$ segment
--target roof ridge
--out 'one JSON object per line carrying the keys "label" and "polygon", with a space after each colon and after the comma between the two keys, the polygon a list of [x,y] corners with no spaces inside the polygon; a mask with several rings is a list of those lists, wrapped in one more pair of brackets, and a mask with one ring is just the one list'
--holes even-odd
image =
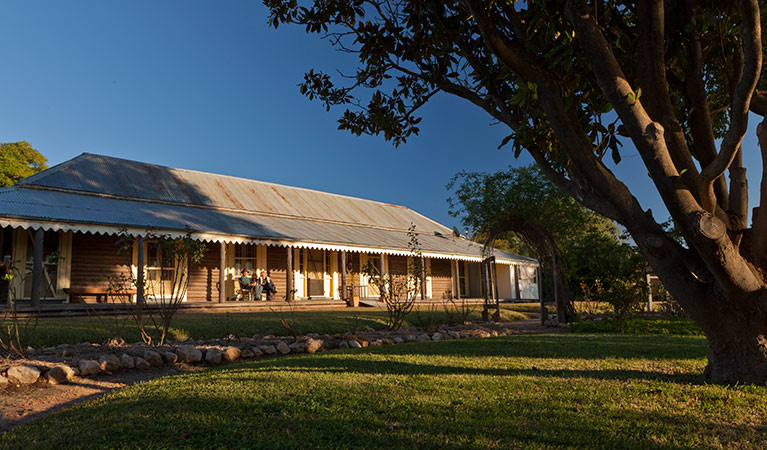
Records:
{"label": "roof ridge", "polygon": [[91,154],[84,152],[71,159],[64,161],[32,175],[23,179],[19,181],[16,185],[34,185],[34,182],[41,178],[45,178],[46,177],[59,172],[75,163],[78,160],[86,156]]}

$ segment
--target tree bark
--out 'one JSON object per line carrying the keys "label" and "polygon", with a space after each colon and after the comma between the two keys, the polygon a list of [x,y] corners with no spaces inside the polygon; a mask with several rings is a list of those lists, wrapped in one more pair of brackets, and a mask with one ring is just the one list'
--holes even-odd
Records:
{"label": "tree bark", "polygon": [[703,328],[709,343],[708,363],[704,372],[706,381],[710,383],[767,385],[767,317],[760,307],[741,307],[734,309],[739,305],[758,305],[764,303],[765,297],[760,299],[751,299],[733,304],[732,299],[719,298],[716,305],[728,305],[711,312],[717,316],[716,320],[706,324]]}
{"label": "tree bark", "polygon": [[570,290],[569,281],[569,277],[560,263],[561,259],[561,255],[558,248],[552,253],[551,264],[554,292],[556,293],[555,298],[558,323],[571,323],[576,319],[576,315]]}

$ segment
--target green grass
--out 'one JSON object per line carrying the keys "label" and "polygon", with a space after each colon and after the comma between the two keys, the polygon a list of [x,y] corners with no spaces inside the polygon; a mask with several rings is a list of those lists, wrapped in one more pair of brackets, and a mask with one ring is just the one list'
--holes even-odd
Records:
{"label": "green grass", "polygon": [[613,319],[604,320],[600,322],[583,321],[572,324],[568,331],[576,333],[622,333],[645,334],[664,334],[704,336],[701,328],[691,320],[686,318],[672,317],[629,317],[620,322]]}
{"label": "green grass", "polygon": [[7,448],[317,448],[527,448],[544,449],[575,448],[767,448],[767,390],[763,387],[722,387],[701,383],[707,346],[703,338],[690,336],[566,335],[524,335],[489,339],[434,342],[292,356],[241,364],[142,383],[74,407],[0,436],[0,446]]}
{"label": "green grass", "polygon": [[[229,334],[240,336],[251,336],[255,334],[284,336],[290,334],[271,310],[251,313],[179,313],[173,320],[169,339],[184,340],[188,338],[221,338]],[[386,310],[377,308],[356,308],[351,309],[316,310],[312,311],[295,311],[293,316],[296,329],[301,333],[311,332],[329,334],[360,330],[370,327],[374,329],[386,329]],[[95,342],[102,342],[112,336],[97,317],[67,317],[65,318],[46,318],[40,319],[28,344],[34,347],[54,346],[62,343]],[[408,324],[419,327],[426,318],[431,322],[445,322],[447,318],[442,308],[435,310],[425,310],[419,315],[412,313],[408,318]],[[128,342],[135,342],[140,340],[139,332],[129,316],[120,316],[125,325],[119,334]],[[502,319],[510,321],[525,319],[526,315],[503,309]],[[481,307],[477,307],[471,315],[469,320],[480,320]],[[290,318],[290,311],[286,309],[282,311],[283,317]],[[105,320],[115,321],[115,316],[104,316]]]}
{"label": "green grass", "polygon": [[[514,311],[526,313],[535,313],[537,314],[541,312],[540,302],[525,302],[521,303],[507,303],[502,305],[503,307]],[[547,304],[546,307],[549,312],[555,312],[556,310],[554,305]]]}

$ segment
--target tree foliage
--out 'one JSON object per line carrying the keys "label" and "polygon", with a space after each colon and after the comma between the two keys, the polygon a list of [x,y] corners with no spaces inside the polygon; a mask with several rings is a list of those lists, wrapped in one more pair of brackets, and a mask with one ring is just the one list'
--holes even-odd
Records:
{"label": "tree foliage", "polygon": [[[483,243],[515,251],[532,249],[532,256],[542,261],[547,278],[556,277],[559,304],[558,317],[560,321],[571,321],[575,316],[571,301],[581,296],[581,283],[594,284],[598,279],[600,286],[609,290],[621,280],[629,280],[633,284],[643,282],[646,269],[645,259],[631,246],[620,239],[620,232],[614,222],[587,209],[565,194],[544,177],[534,165],[490,174],[461,172],[453,178],[448,186],[454,196],[449,199],[452,216],[461,218],[463,224],[473,230]],[[553,286],[544,282],[550,292]]]}
{"label": "tree foliage", "polygon": [[[741,147],[750,112],[767,115],[767,80],[761,80],[763,50],[761,20],[763,6],[756,0],[726,2],[681,0],[628,2],[621,1],[549,0],[526,2],[483,0],[432,1],[358,0],[266,0],[272,26],[293,22],[327,38],[335,47],[358,57],[357,72],[336,78],[315,70],[307,73],[300,90],[309,97],[323,102],[328,109],[339,104],[346,107],[338,126],[357,134],[381,134],[397,146],[418,131],[418,109],[439,91],[466,99],[509,128],[510,134],[500,145],[511,144],[515,154],[527,150],[548,179],[583,205],[625,226],[669,291],[704,330],[710,345],[708,380],[767,383],[767,170],[763,170],[759,204],[749,225],[747,180],[741,152],[758,150]],[[605,158],[621,162],[621,135],[639,152],[643,172],[647,172],[687,246],[674,239],[605,163]],[[757,127],[763,166],[767,166],[767,125]]]}
{"label": "tree foliage", "polygon": [[47,169],[46,159],[26,141],[20,141],[13,143],[0,143],[0,187],[13,185],[22,179],[41,171]]}

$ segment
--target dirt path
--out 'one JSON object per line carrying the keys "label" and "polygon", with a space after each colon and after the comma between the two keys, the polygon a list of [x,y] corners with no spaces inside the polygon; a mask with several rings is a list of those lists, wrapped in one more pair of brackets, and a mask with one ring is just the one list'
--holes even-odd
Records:
{"label": "dirt path", "polygon": [[[173,367],[165,366],[142,371],[136,370],[121,371],[111,374],[102,374],[92,377],[78,377],[74,383],[58,385],[53,385],[40,381],[30,386],[10,386],[0,391],[0,431],[5,431],[26,424],[75,404],[103,395],[115,389],[120,389],[136,383],[197,370],[204,370],[204,366],[178,366]],[[556,333],[565,331],[561,329],[542,327],[539,318],[512,322],[511,326],[517,334]]]}
{"label": "dirt path", "polygon": [[93,377],[77,377],[76,381],[70,384],[52,385],[41,381],[29,386],[10,386],[0,392],[0,429],[5,431],[33,421],[67,407],[107,393],[115,389],[120,389],[139,382],[155,379],[160,377],[179,374],[188,371],[179,368],[165,366],[142,371],[122,371],[111,374],[103,374]]}

